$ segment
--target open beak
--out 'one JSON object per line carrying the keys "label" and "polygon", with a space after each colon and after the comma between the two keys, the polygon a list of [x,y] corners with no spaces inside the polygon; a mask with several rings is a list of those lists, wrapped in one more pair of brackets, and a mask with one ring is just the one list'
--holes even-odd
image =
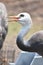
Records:
{"label": "open beak", "polygon": [[8,16],[8,18],[9,22],[16,21],[20,20],[19,19],[19,17],[15,16]]}

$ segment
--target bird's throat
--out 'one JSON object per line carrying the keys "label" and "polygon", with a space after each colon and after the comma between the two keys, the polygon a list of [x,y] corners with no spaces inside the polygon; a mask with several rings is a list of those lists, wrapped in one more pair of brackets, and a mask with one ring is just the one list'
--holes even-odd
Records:
{"label": "bird's throat", "polygon": [[21,28],[23,29],[21,29],[19,34],[17,35],[20,36],[22,38],[27,34],[30,29],[31,28],[27,25],[23,27]]}

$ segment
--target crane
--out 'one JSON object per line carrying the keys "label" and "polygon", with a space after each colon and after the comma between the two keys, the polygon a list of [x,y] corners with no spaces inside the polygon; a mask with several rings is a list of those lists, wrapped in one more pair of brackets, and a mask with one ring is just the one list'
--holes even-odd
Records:
{"label": "crane", "polygon": [[21,24],[22,26],[22,28],[19,33],[17,37],[16,43],[19,48],[24,51],[32,52],[36,52],[43,56],[43,30],[41,30],[32,34],[29,39],[28,41],[27,39],[27,41],[23,39],[27,33],[28,33],[31,28],[32,24],[32,20],[30,14],[26,13],[28,12],[25,12],[21,13],[16,16],[9,16],[9,18],[11,21],[15,21]]}

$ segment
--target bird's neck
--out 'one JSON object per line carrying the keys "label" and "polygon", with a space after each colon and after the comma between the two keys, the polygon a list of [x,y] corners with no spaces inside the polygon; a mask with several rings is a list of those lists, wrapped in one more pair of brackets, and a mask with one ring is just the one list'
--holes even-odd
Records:
{"label": "bird's neck", "polygon": [[[24,26],[23,28],[21,29],[20,33],[18,34],[16,42],[17,42],[17,46],[22,50],[24,51],[28,51],[28,45],[24,43],[23,37],[27,34],[28,31],[30,30],[31,27],[29,25]],[[29,47],[29,50],[30,50],[30,47]],[[30,45],[29,45],[30,46]]]}
{"label": "bird's neck", "polygon": [[22,29],[21,29],[19,34],[17,35],[20,36],[22,38],[27,34],[30,29],[30,26],[28,25],[24,26],[23,25]]}

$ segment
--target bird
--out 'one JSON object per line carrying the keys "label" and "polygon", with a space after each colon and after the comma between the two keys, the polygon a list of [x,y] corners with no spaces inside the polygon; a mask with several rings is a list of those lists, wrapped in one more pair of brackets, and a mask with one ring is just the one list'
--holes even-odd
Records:
{"label": "bird", "polygon": [[7,12],[7,10],[5,4],[1,2],[0,3],[0,51],[2,49],[4,41],[5,41],[6,36],[8,32],[8,20],[7,15],[8,17]]}
{"label": "bird", "polygon": [[20,50],[21,49],[23,51],[32,52],[36,52],[40,55],[43,56],[43,30],[38,31],[34,33],[30,36],[29,40],[25,41],[27,40],[24,40],[25,35],[28,33],[32,26],[32,19],[29,13],[25,12],[21,12],[23,13],[20,13],[16,16],[9,16],[10,20],[14,22],[16,21],[17,22],[21,24],[22,26],[22,27],[17,37],[16,42],[16,43]]}

